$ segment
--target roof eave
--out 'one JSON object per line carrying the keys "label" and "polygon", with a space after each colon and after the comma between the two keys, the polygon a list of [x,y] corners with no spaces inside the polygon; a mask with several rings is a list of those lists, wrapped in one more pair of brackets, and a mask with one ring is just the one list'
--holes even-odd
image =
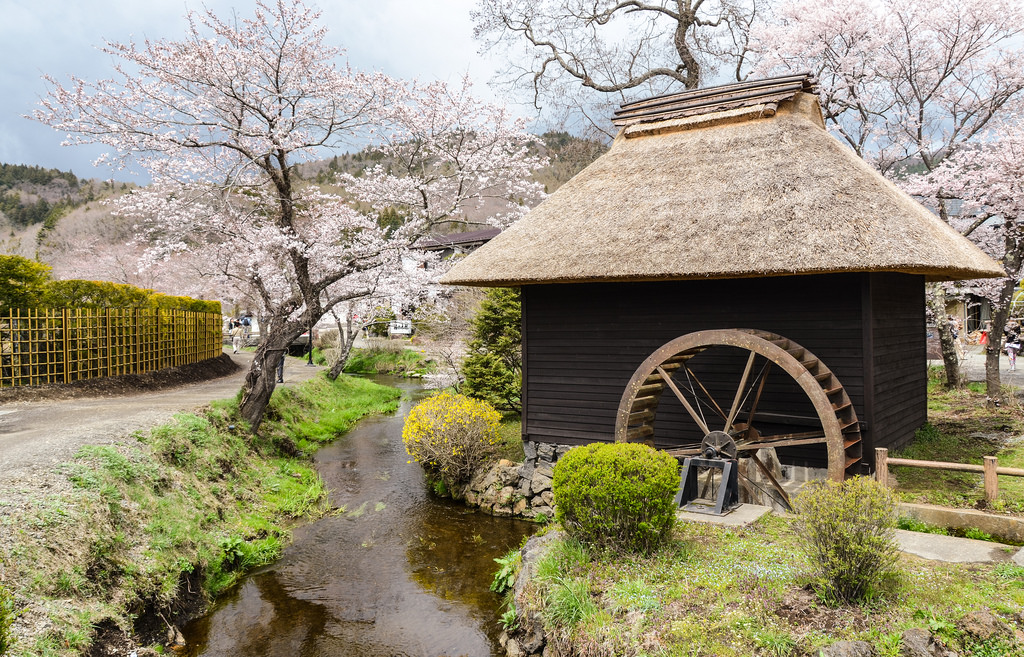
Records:
{"label": "roof eave", "polygon": [[520,287],[532,285],[640,282],[654,282],[700,280],[741,279],[771,277],[802,276],[859,273],[898,273],[923,276],[927,282],[935,282],[989,278],[1003,278],[1006,274],[1001,270],[953,269],[940,269],[932,267],[911,265],[903,267],[889,268],[840,268],[830,269],[791,271],[760,271],[726,272],[699,274],[669,274],[658,276],[640,276],[630,275],[595,277],[538,278],[517,279],[496,277],[492,278],[451,277],[449,272],[439,280],[444,285],[476,287]]}

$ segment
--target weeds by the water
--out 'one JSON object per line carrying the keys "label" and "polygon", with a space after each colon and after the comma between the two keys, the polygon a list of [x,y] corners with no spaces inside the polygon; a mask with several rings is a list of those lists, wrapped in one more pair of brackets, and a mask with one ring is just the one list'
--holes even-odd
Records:
{"label": "weeds by the water", "polygon": [[382,340],[372,340],[367,348],[353,349],[344,371],[348,373],[410,375],[420,376],[431,373],[437,369],[436,363],[420,351],[409,349],[404,341]]}
{"label": "weeds by the water", "polygon": [[72,489],[69,495],[40,500],[28,515],[4,518],[5,530],[27,525],[36,527],[32,535],[23,532],[12,553],[0,555],[9,566],[8,581],[18,582],[18,595],[33,616],[50,615],[51,632],[20,648],[27,654],[68,654],[88,647],[95,627],[103,621],[130,630],[134,618],[147,608],[173,619],[174,611],[205,602],[234,584],[244,572],[276,560],[289,539],[289,525],[298,519],[319,517],[330,511],[325,486],[305,456],[350,428],[358,418],[372,412],[394,410],[400,391],[346,376],[333,383],[320,376],[296,388],[276,391],[259,437],[247,434],[237,414],[237,401],[217,402],[204,414],[180,414],[170,423],[138,436],[138,445],[84,446],[65,470]]}

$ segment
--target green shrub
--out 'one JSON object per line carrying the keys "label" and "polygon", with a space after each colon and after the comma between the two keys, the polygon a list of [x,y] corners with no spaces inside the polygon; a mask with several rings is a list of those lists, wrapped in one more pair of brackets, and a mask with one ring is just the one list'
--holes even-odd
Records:
{"label": "green shrub", "polygon": [[390,307],[382,306],[376,306],[371,313],[371,319],[364,324],[367,332],[370,337],[387,337],[389,328],[390,322],[396,319],[395,313]]}
{"label": "green shrub", "polygon": [[49,282],[51,268],[47,265],[19,256],[11,255],[0,255],[0,309],[6,312],[12,309],[23,309],[34,308],[39,305],[39,299],[43,294]]}
{"label": "green shrub", "polygon": [[443,489],[454,495],[458,494],[462,487],[495,453],[499,442],[498,429],[501,415],[489,404],[460,395],[445,392],[427,399],[413,408],[407,417],[403,430],[403,439],[407,452],[422,465],[429,477],[443,485]]}
{"label": "green shrub", "polygon": [[221,305],[219,301],[198,300],[187,297],[166,295],[130,285],[103,281],[94,281],[69,279],[47,282],[38,301],[49,307],[96,308],[110,307],[115,308],[137,307],[220,313]]}
{"label": "green shrub", "polygon": [[894,539],[894,531],[897,521],[895,496],[891,491],[866,477],[856,477],[845,482],[821,481],[811,482],[793,503],[797,515],[795,530],[805,542],[803,546],[814,568],[818,593],[826,602],[859,601],[878,593],[881,584],[894,570],[898,552]]}
{"label": "green shrub", "polygon": [[17,616],[17,612],[15,608],[15,602],[13,594],[0,583],[0,655],[4,655],[14,645],[14,638],[11,632],[11,628]]}
{"label": "green shrub", "polygon": [[522,354],[521,313],[521,294],[518,288],[490,288],[487,292],[478,311],[472,319],[473,337],[461,369],[465,380],[461,390],[470,397],[487,401],[500,410],[521,414]]}
{"label": "green shrub", "polygon": [[674,523],[676,510],[672,500],[678,487],[678,465],[675,459],[667,454],[638,443],[616,443],[612,444],[593,444],[572,449],[556,463],[552,485],[557,509],[556,517],[570,535],[586,543],[633,552],[648,553],[657,547],[669,536]]}

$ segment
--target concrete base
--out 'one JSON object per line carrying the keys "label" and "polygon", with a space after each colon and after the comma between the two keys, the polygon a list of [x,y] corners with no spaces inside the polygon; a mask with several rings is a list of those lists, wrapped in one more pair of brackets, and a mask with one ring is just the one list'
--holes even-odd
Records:
{"label": "concrete base", "polygon": [[901,530],[896,530],[896,541],[902,551],[925,559],[955,563],[996,563],[1010,560],[1017,548],[991,542]]}
{"label": "concrete base", "polygon": [[677,519],[683,521],[704,523],[732,527],[741,527],[750,525],[771,511],[770,507],[751,504],[741,504],[731,511],[721,516],[715,515],[689,512],[681,510],[677,511]]}
{"label": "concrete base", "polygon": [[[896,541],[901,551],[924,559],[955,563],[997,563],[1011,561],[1024,567],[1024,549],[992,542],[902,530],[896,530],[895,535]],[[705,523],[729,527],[744,527],[752,524],[765,515],[772,512],[770,507],[751,504],[741,504],[732,511],[722,516],[688,512],[681,510],[677,511],[677,519],[681,521]]]}
{"label": "concrete base", "polygon": [[963,529],[975,528],[997,537],[1009,539],[1016,542],[1024,542],[1024,518],[987,513],[971,509],[961,509],[929,505],[904,503],[899,505],[899,513],[925,523],[936,526]]}

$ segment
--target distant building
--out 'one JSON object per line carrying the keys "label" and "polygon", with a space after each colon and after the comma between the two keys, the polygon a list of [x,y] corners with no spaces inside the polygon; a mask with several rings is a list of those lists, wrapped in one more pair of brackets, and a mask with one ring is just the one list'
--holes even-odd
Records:
{"label": "distant building", "polygon": [[421,240],[417,245],[418,248],[428,251],[440,252],[440,258],[444,259],[456,254],[463,255],[470,253],[489,241],[499,234],[501,230],[495,227],[488,228],[472,231],[447,234]]}

